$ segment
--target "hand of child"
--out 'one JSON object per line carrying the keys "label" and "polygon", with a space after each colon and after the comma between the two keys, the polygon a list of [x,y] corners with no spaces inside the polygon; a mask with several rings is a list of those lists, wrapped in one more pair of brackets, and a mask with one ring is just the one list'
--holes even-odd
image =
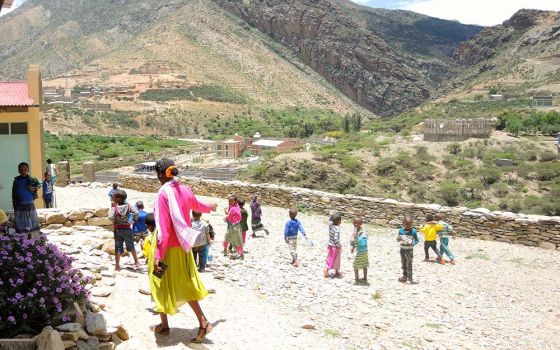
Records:
{"label": "hand of child", "polygon": [[211,210],[215,212],[217,209],[217,205],[218,204],[214,203],[210,205],[211,209]]}
{"label": "hand of child", "polygon": [[353,254],[355,250],[355,249],[353,246],[351,249],[351,253]]}
{"label": "hand of child", "polygon": [[396,240],[398,241],[396,242],[398,242],[402,241],[402,237],[399,235]]}

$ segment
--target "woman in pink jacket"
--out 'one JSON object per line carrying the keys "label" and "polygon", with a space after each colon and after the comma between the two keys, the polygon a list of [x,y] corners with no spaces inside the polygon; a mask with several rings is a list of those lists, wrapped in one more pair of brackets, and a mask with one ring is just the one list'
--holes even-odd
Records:
{"label": "woman in pink jacket", "polygon": [[168,315],[176,314],[181,305],[188,303],[193,310],[199,322],[199,330],[192,342],[201,342],[212,329],[212,325],[204,315],[198,301],[206,297],[208,293],[199,276],[191,249],[192,244],[196,238],[195,231],[191,229],[190,214],[191,210],[203,213],[208,213],[216,209],[216,204],[208,205],[200,202],[194,195],[189,187],[180,184],[174,177],[178,174],[178,170],[173,161],[168,159],[162,159],[156,163],[156,170],[157,176],[162,185],[158,192],[154,209],[154,213],[157,229],[154,240],[154,252],[149,257],[149,272],[151,291],[155,304],[155,311],[160,313],[161,323],[152,327],[154,333],[169,335]]}

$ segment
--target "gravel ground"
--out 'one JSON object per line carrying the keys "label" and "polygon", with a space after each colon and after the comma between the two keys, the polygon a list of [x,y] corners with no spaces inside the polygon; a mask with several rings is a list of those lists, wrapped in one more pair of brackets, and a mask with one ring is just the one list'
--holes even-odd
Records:
{"label": "gravel ground", "polygon": [[[159,318],[150,312],[150,298],[137,293],[138,288],[147,288],[147,276],[128,273],[118,273],[112,296],[104,299],[109,312],[119,317],[131,335],[131,340],[120,345],[118,349],[153,349],[164,346],[173,349],[191,348],[210,349],[434,349],[558,349],[560,330],[560,252],[507,244],[458,238],[451,241],[451,248],[458,257],[456,266],[422,262],[423,250],[415,248],[414,274],[418,285],[401,284],[397,280],[401,273],[399,249],[395,239],[396,230],[366,225],[369,236],[369,286],[355,285],[349,246],[351,224],[346,218],[341,226],[343,243],[342,279],[326,279],[322,277],[328,234],[326,218],[304,213],[299,216],[315,245],[307,246],[302,239],[298,248],[301,264],[299,268],[292,268],[287,245],[283,241],[282,230],[287,217],[287,209],[263,206],[264,223],[271,231],[270,237],[248,239],[246,261],[231,260],[220,255],[220,244],[225,232],[225,225],[222,220],[226,200],[201,197],[205,201],[219,203],[218,211],[208,216],[216,230],[216,243],[212,248],[214,259],[209,272],[202,274],[207,287],[216,291],[201,303],[208,316],[217,325],[205,344],[197,345],[189,344],[188,339],[196,333],[197,322],[188,306],[183,307],[180,314],[171,318],[172,331],[169,337],[154,337],[147,328]],[[66,208],[106,206],[108,188],[67,187],[58,191],[58,206]],[[52,241],[64,243],[64,248],[74,245],[86,245],[101,238],[82,234],[58,236],[53,232]],[[156,194],[127,191],[130,203],[140,199],[150,208]],[[313,330],[303,329],[304,324],[312,326]],[[107,259],[103,265],[111,267]]]}

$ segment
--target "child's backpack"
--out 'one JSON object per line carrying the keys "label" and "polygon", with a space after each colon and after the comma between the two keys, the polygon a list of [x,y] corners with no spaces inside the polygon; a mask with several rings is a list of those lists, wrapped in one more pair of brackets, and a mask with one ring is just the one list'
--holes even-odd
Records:
{"label": "child's backpack", "polygon": [[357,246],[359,251],[367,250],[368,239],[366,235],[360,235],[358,238]]}

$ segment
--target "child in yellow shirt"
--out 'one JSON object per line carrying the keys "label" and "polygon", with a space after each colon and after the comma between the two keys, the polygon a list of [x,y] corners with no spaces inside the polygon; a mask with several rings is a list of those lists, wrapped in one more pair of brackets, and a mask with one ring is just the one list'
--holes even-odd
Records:
{"label": "child in yellow shirt", "polygon": [[420,227],[420,232],[425,235],[424,249],[425,255],[425,261],[430,261],[429,256],[429,249],[432,248],[437,256],[436,261],[444,265],[441,254],[437,248],[437,233],[443,230],[443,226],[440,224],[435,222],[432,214],[427,214],[425,219],[426,223]]}

